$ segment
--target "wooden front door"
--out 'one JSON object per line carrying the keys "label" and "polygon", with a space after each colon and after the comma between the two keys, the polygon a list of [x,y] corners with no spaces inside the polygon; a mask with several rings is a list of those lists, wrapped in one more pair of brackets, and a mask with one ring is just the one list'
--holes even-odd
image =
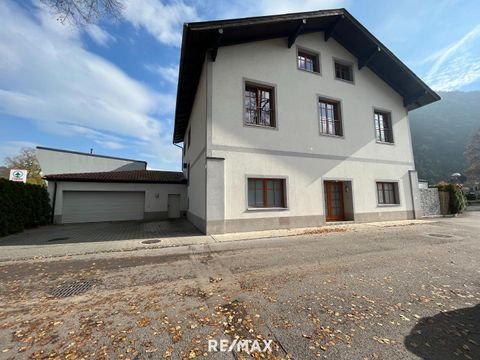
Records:
{"label": "wooden front door", "polygon": [[345,220],[344,213],[343,187],[343,183],[335,181],[325,181],[325,197],[326,219],[328,221],[341,221]]}

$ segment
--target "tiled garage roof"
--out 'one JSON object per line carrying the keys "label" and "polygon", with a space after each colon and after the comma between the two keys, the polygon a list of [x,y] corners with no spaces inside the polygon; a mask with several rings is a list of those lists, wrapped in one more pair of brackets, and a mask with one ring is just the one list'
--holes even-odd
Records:
{"label": "tiled garage roof", "polygon": [[45,176],[44,178],[49,181],[64,181],[87,182],[99,182],[132,183],[154,183],[177,184],[183,184],[187,182],[182,172],[161,171],[145,170],[133,170],[131,171],[119,171],[101,172],[79,173],[54,174]]}

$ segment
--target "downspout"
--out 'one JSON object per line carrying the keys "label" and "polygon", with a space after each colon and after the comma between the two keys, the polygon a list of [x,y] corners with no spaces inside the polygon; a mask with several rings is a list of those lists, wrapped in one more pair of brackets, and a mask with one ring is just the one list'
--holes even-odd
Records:
{"label": "downspout", "polygon": [[[173,141],[173,145],[174,145],[182,150],[182,157],[181,170],[183,173],[184,169],[184,147],[181,146],[174,142]],[[188,192],[187,190],[187,210],[188,208]],[[186,216],[187,211],[186,210],[183,216],[187,217]],[[190,175],[188,169],[188,176]]]}
{"label": "downspout", "polygon": [[183,173],[184,169],[184,165],[183,167],[184,161],[184,147],[181,146],[174,142],[173,145],[181,149],[182,151],[182,159],[181,170]]}
{"label": "downspout", "polygon": [[417,219],[417,217],[415,205],[415,199],[413,186],[412,179],[412,172],[416,172],[416,170],[408,170],[409,177],[410,189],[412,204],[413,218],[416,219]]}
{"label": "downspout", "polygon": [[54,185],[54,192],[52,202],[51,222],[52,224],[54,223],[55,207],[56,202],[57,188],[57,183],[55,180]]}
{"label": "downspout", "polygon": [[183,168],[184,152],[184,148],[176,143],[174,141],[173,145],[181,149],[182,151],[182,166],[181,168],[183,172]]}

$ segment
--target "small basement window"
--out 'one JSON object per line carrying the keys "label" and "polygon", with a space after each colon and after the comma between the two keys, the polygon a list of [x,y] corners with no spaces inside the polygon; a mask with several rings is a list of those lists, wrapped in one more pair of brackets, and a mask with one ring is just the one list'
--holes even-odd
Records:
{"label": "small basement window", "polygon": [[286,179],[257,178],[248,178],[248,208],[286,208]]}
{"label": "small basement window", "polygon": [[253,84],[254,83],[245,83],[244,100],[244,121],[245,125],[253,125],[272,128],[276,127],[274,96],[274,88],[269,86]]}
{"label": "small basement window", "polygon": [[379,205],[390,205],[399,204],[398,187],[398,183],[394,182],[377,182],[377,197]]}
{"label": "small basement window", "polygon": [[311,72],[320,73],[319,60],[319,55],[317,54],[300,49],[298,49],[297,54],[297,63],[298,69],[307,71]]}
{"label": "small basement window", "polygon": [[339,80],[341,80],[354,83],[353,82],[353,67],[351,64],[347,64],[336,60],[334,64],[335,66],[335,78]]}

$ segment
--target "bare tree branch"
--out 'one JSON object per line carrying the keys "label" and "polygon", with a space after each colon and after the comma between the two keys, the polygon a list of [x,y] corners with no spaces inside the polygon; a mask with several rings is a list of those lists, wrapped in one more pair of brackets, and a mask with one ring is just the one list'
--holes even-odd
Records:
{"label": "bare tree branch", "polygon": [[57,20],[63,23],[69,22],[75,25],[81,25],[92,24],[105,17],[109,17],[118,20],[121,16],[124,6],[123,0],[41,0],[51,11],[53,15],[57,17]]}

